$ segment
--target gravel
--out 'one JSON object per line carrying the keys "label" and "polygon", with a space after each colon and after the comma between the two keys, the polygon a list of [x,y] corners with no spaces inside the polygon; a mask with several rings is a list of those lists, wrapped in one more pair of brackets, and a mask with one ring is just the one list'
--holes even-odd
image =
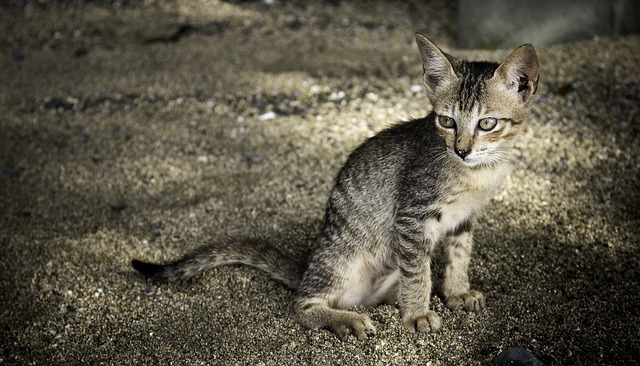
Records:
{"label": "gravel", "polygon": [[436,296],[432,302],[445,321],[443,332],[418,336],[405,331],[394,307],[356,308],[371,315],[379,334],[363,342],[352,339],[341,343],[331,332],[306,330],[289,317],[292,293],[254,269],[238,266],[216,268],[188,282],[160,286],[144,282],[129,266],[130,259],[166,260],[219,235],[264,235],[296,255],[305,255],[319,223],[332,179],[351,149],[369,136],[396,121],[424,115],[430,108],[420,84],[421,66],[413,39],[415,30],[428,34],[448,52],[473,59],[501,60],[509,51],[455,50],[455,9],[442,2],[233,2],[176,0],[83,2],[33,1],[0,4],[0,210],[0,327],[0,364],[217,364],[486,365],[508,348],[525,348],[546,365],[625,365],[640,357],[639,224],[640,36],[606,37],[538,49],[542,83],[530,120],[518,145],[519,163],[480,221],[471,269],[472,284],[487,296],[488,309],[480,314],[451,313]]}

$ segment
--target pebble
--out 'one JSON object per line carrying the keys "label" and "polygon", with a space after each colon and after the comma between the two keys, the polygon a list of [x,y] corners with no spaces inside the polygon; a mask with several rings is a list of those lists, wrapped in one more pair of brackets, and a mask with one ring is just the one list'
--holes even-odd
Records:
{"label": "pebble", "polygon": [[369,92],[365,95],[366,99],[367,99],[373,102],[374,102],[378,101],[379,98],[378,97],[375,93],[371,92]]}
{"label": "pebble", "polygon": [[531,352],[524,348],[513,347],[515,348],[509,348],[500,353],[492,362],[493,365],[502,366],[502,365],[519,366],[543,366],[542,362],[535,357]]}
{"label": "pebble", "polygon": [[312,94],[317,94],[321,92],[321,87],[317,85],[312,85],[309,90],[309,93]]}
{"label": "pebble", "polygon": [[258,117],[259,120],[264,121],[273,119],[276,117],[276,113],[272,111],[270,111],[268,112],[263,114]]}
{"label": "pebble", "polygon": [[25,170],[25,169],[21,167],[16,167],[18,168],[10,168],[5,171],[8,177],[12,178],[19,177]]}
{"label": "pebble", "polygon": [[418,84],[414,84],[410,86],[410,91],[413,93],[418,93],[422,91],[423,90],[423,86]]}
{"label": "pebble", "polygon": [[261,156],[257,154],[251,154],[247,156],[247,161],[251,164],[260,164],[262,161],[263,160]]}
{"label": "pebble", "polygon": [[24,61],[25,57],[23,50],[17,49],[12,52],[13,60],[19,62]]}
{"label": "pebble", "polygon": [[346,95],[344,91],[339,91],[337,92],[332,92],[329,96],[329,100],[332,101],[339,101],[345,98]]}

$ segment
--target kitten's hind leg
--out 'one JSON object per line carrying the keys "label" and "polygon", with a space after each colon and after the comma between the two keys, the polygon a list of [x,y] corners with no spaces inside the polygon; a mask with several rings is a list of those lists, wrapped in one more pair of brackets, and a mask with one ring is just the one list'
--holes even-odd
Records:
{"label": "kitten's hind leg", "polygon": [[477,291],[471,290],[468,277],[468,268],[470,260],[473,243],[471,224],[472,223],[468,222],[461,225],[453,232],[449,234],[447,239],[448,243],[447,248],[448,262],[445,269],[444,280],[442,286],[442,292],[444,296],[446,305],[451,310],[456,311],[461,309],[478,312],[485,308],[485,299],[483,294]]}
{"label": "kitten's hind leg", "polygon": [[368,315],[345,310],[341,310],[329,307],[325,302],[301,301],[296,304],[296,317],[303,325],[311,329],[327,329],[335,333],[341,340],[345,341],[349,335],[353,335],[360,340],[366,339],[368,335],[372,335],[376,333],[376,329]]}

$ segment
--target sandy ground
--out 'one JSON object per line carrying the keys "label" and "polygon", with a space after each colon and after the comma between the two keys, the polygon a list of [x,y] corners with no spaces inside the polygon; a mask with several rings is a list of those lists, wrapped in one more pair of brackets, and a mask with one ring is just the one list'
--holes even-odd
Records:
{"label": "sandy ground", "polygon": [[452,54],[474,59],[500,60],[508,51],[463,51],[454,49],[455,10],[444,5],[396,2],[277,4],[185,0],[149,2],[4,2],[0,7],[0,318],[0,364],[121,364],[330,365],[485,365],[506,347],[526,347],[547,365],[630,365],[640,358],[640,293],[639,289],[640,179],[640,37],[606,38],[539,48],[542,85],[525,133],[518,145],[519,163],[479,223],[471,272],[472,284],[487,295],[489,309],[478,315],[449,312],[435,296],[434,306],[444,319],[443,332],[418,336],[404,331],[395,307],[357,308],[372,315],[379,333],[365,341],[340,341],[328,331],[307,331],[289,317],[292,293],[257,270],[236,266],[215,269],[185,283],[159,286],[146,282],[129,267],[130,259],[166,260],[219,235],[253,235],[268,237],[300,256],[309,248],[334,176],[352,147],[394,121],[425,115],[430,108],[420,84],[422,67],[412,38],[415,31],[425,32]]}

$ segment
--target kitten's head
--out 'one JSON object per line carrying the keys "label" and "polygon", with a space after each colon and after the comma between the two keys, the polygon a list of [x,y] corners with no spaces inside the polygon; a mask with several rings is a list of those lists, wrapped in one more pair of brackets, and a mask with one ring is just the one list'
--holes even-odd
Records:
{"label": "kitten's head", "polygon": [[424,36],[418,33],[416,39],[423,61],[425,87],[436,114],[435,121],[439,133],[446,142],[450,153],[457,160],[468,167],[489,166],[508,160],[509,154],[522,122],[526,117],[530,100],[537,90],[539,75],[538,58],[532,45],[523,45],[512,52],[502,64],[487,62],[470,62],[457,59],[443,52]]}

